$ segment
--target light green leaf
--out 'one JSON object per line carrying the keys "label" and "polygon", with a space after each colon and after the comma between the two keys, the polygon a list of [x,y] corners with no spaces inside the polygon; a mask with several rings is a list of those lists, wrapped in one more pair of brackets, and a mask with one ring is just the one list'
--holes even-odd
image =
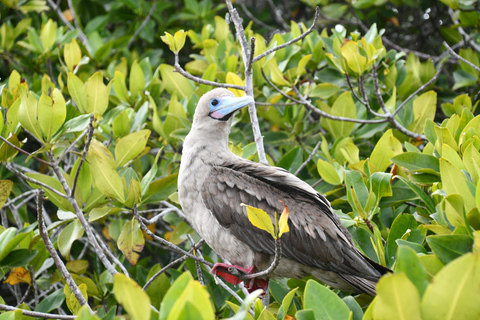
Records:
{"label": "light green leaf", "polygon": [[75,75],[69,71],[67,82],[68,90],[70,95],[77,106],[80,112],[87,113],[87,101],[85,87],[84,83]]}
{"label": "light green leaf", "polygon": [[93,113],[97,112],[101,115],[105,112],[108,106],[110,90],[112,85],[112,81],[111,80],[107,87],[103,82],[103,76],[101,72],[96,72],[85,82],[86,104],[85,109],[86,113]]}
{"label": "light green leaf", "polygon": [[420,297],[416,288],[404,273],[399,273],[397,274],[385,276],[381,278],[377,285],[377,297],[373,311],[373,319],[379,319],[402,320],[421,320],[420,307]]}
{"label": "light green leaf", "polygon": [[393,136],[392,130],[390,128],[378,141],[373,151],[370,156],[370,170],[373,172],[384,172],[391,163],[391,158],[401,153],[402,153],[402,146],[399,140]]}
{"label": "light green leaf", "polygon": [[150,135],[151,131],[147,129],[132,133],[118,140],[115,149],[115,154],[116,162],[118,167],[122,167],[131,160],[140,155],[145,148],[148,138]]}
{"label": "light green leaf", "polygon": [[0,209],[2,209],[8,199],[11,192],[13,188],[14,183],[12,181],[8,180],[0,180]]}
{"label": "light green leaf", "polygon": [[361,55],[358,51],[358,44],[353,41],[348,41],[343,44],[341,48],[341,52],[343,56],[346,60],[349,67],[351,69],[358,74],[362,74],[366,67],[367,58]]}
{"label": "light green leaf", "polygon": [[[356,118],[356,111],[355,104],[349,91],[346,91],[339,96],[335,101],[329,113],[334,116],[346,117],[351,118]],[[352,131],[355,124],[351,122],[332,120],[326,118],[322,118],[321,122],[323,127],[332,133],[333,136],[337,139],[341,137],[345,137],[349,136]]]}
{"label": "light green leaf", "polygon": [[187,34],[187,31],[186,33],[183,29],[178,31],[177,31],[174,36],[176,51],[179,52],[183,47],[184,46]]}
{"label": "light green leaf", "polygon": [[308,280],[304,292],[304,309],[310,309],[314,311],[315,319],[336,320],[345,320],[349,319],[350,311],[344,302],[340,298],[340,297],[329,289],[321,285],[314,280]]}
{"label": "light green leaf", "polygon": [[80,62],[82,57],[81,50],[78,44],[75,39],[72,39],[71,43],[69,43],[65,44],[64,51],[64,59],[68,69],[68,72],[74,72],[76,68],[76,67]]}
{"label": "light green leaf", "polygon": [[115,71],[114,79],[113,84],[113,88],[117,96],[122,102],[129,103],[129,96],[127,88],[125,82],[125,75],[119,71]]}
{"label": "light green leaf", "polygon": [[342,180],[337,173],[333,165],[328,162],[321,159],[320,158],[317,162],[317,169],[321,177],[328,183],[333,185],[337,185],[341,183],[343,181]]}
{"label": "light green leaf", "polygon": [[121,303],[124,308],[130,316],[133,319],[137,320],[150,319],[151,310],[150,305],[150,299],[145,291],[133,280],[123,274],[119,273],[114,276],[113,288],[116,300]]}
{"label": "light green leaf", "polygon": [[467,212],[474,208],[476,206],[475,199],[470,190],[467,184],[466,178],[462,172],[447,160],[441,157],[440,162],[440,170],[442,181],[442,186],[445,191],[449,194],[458,194],[462,196],[464,200],[465,206]]}
{"label": "light green leaf", "polygon": [[[237,74],[232,72],[228,72],[226,76],[226,83],[233,84],[240,86],[244,86],[245,84],[245,80],[242,80]],[[241,97],[245,95],[245,92],[241,90],[234,89],[228,88],[230,91],[234,93],[236,97]]]}
{"label": "light green leaf", "polygon": [[84,230],[82,225],[80,221],[76,219],[65,227],[60,233],[58,237],[57,243],[59,250],[63,257],[70,261],[70,252],[73,242],[77,240],[83,236]]}
{"label": "light green leaf", "polygon": [[190,97],[194,90],[194,86],[192,82],[178,73],[174,71],[174,67],[170,65],[165,64],[161,64],[159,67],[160,72],[163,83],[167,92],[171,94],[176,93],[181,100],[185,97]]}
{"label": "light green leaf", "polygon": [[43,93],[38,103],[38,121],[45,137],[45,141],[49,141],[52,136],[58,131],[63,124],[66,118],[66,103],[64,98],[62,94],[59,89],[55,88],[51,94],[51,97]]}
{"label": "light green leaf", "polygon": [[[64,291],[64,293],[66,298],[66,302],[68,309],[74,314],[78,314],[76,313],[80,310],[81,306],[68,284],[65,284]],[[78,288],[82,294],[83,297],[88,301],[87,289],[87,285],[83,283],[79,285],[78,284]]]}
{"label": "light green leaf", "polygon": [[43,25],[41,29],[40,37],[41,41],[44,51],[49,51],[54,43],[55,43],[57,30],[56,31],[56,26],[52,19],[49,19],[46,24]]}
{"label": "light green leaf", "polygon": [[145,85],[145,79],[144,74],[140,66],[137,62],[137,60],[135,60],[132,65],[130,73],[129,85],[130,89],[131,96],[134,101],[138,98],[138,95],[143,92]]}
{"label": "light green leaf", "polygon": [[23,87],[19,86],[20,89],[21,103],[18,113],[18,118],[20,123],[24,128],[30,132],[38,139],[43,141],[42,134],[40,129],[40,125],[38,120],[37,107],[37,101],[34,96],[30,93]]}

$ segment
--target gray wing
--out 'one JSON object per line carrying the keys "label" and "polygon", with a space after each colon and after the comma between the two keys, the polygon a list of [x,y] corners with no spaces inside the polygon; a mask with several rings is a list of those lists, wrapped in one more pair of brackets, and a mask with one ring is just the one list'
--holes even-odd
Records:
{"label": "gray wing", "polygon": [[250,162],[239,162],[213,167],[202,188],[202,196],[205,204],[222,226],[229,229],[235,237],[249,245],[254,251],[274,255],[274,241],[268,233],[253,226],[248,219],[246,209],[239,204],[243,203],[259,208],[267,212],[273,220],[274,212],[281,213],[284,207],[279,200],[283,201],[290,211],[289,220],[290,231],[282,236],[282,250],[285,257],[308,266],[336,272],[341,274],[354,275],[375,281],[379,278],[380,274],[364,256],[354,247],[349,233],[331,209],[326,199],[319,194],[305,187],[302,181],[282,169],[257,164]]}

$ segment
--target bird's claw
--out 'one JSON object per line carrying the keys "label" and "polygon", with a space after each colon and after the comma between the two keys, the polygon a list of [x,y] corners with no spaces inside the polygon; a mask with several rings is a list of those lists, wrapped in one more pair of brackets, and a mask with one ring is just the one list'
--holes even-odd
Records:
{"label": "bird's claw", "polygon": [[243,282],[245,283],[245,287],[250,293],[258,289],[263,289],[265,293],[268,289],[269,279],[264,279],[256,278],[245,281],[238,278],[237,276],[245,275],[254,273],[255,268],[252,266],[248,268],[244,268],[236,265],[232,265],[224,263],[217,263],[212,267],[211,273],[217,276],[234,285],[237,285]]}

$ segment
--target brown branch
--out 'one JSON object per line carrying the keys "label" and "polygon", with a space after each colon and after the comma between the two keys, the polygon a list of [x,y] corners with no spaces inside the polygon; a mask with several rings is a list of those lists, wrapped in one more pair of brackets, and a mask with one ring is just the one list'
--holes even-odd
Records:
{"label": "brown branch", "polygon": [[[151,18],[156,7],[157,3],[158,2],[154,2],[146,18],[135,32],[129,41],[126,47],[127,50],[129,50],[131,46],[139,34],[145,27]],[[70,1],[72,0],[68,0]]]}
{"label": "brown branch", "polygon": [[179,61],[178,53],[175,53],[175,62],[174,67],[176,72],[180,73],[182,75],[186,78],[201,84],[209,85],[217,87],[228,88],[230,88],[245,91],[245,86],[240,86],[232,84],[222,83],[220,83],[203,79],[200,78],[192,75],[188,73],[180,66]]}
{"label": "brown branch", "polygon": [[374,61],[374,63],[372,65],[372,75],[374,86],[375,92],[377,99],[378,102],[386,115],[390,115],[390,113],[386,106],[382,97],[380,91],[378,80],[377,68]]}
{"label": "brown branch", "polygon": [[[86,159],[87,154],[90,146],[91,141],[93,137],[94,130],[93,123],[95,119],[94,115],[92,114],[90,118],[90,122],[87,130],[88,134],[86,142],[84,146],[84,150],[83,150],[81,159],[76,171],[72,187],[72,194],[74,195],[81,168]],[[58,165],[58,160],[57,163]]]}
{"label": "brown branch", "polygon": [[47,319],[51,319],[70,320],[74,320],[77,316],[65,315],[54,314],[39,312],[26,310],[6,305],[2,304],[0,304],[0,310],[9,311],[15,311],[19,310],[23,313],[22,314],[26,316],[42,318]]}
{"label": "brown branch", "polygon": [[[195,261],[196,269],[198,281],[199,281],[201,285],[204,285],[203,276],[200,264],[196,259]],[[195,247],[195,243],[193,239],[190,234],[187,234],[187,238],[188,238],[194,250],[193,251],[194,254],[198,255],[198,250],[194,249]]]}
{"label": "brown branch", "polygon": [[299,36],[281,45],[276,46],[253,58],[253,63],[257,62],[258,61],[264,57],[278,50],[286,47],[304,38],[314,30],[319,16],[319,11],[320,11],[319,7],[316,7],[315,12],[314,20],[312,24],[309,29],[308,29],[303,33]]}
{"label": "brown branch", "polygon": [[308,163],[313,157],[314,155],[317,151],[321,145],[322,141],[320,140],[315,146],[312,151],[309,155],[307,159],[302,164],[295,172],[294,175],[298,175],[300,172]]}
{"label": "brown branch", "polygon": [[444,41],[443,44],[453,56],[467,64],[473,68],[477,71],[480,72],[480,67],[477,66],[468,60],[462,57],[458,54],[450,47],[446,41]]}
{"label": "brown branch", "polygon": [[88,131],[86,130],[85,130],[66,148],[58,158],[57,160],[57,164],[58,164],[63,161],[63,160],[66,156],[81,139],[86,135]]}
{"label": "brown branch", "polygon": [[52,164],[35,156],[32,156],[32,154],[15,145],[6,139],[4,137],[0,136],[0,140],[1,140],[7,144],[11,147],[20,152],[28,156],[45,165],[50,167],[51,165]]}
{"label": "brown branch", "polygon": [[43,221],[43,209],[44,190],[39,187],[37,195],[37,212],[38,226],[39,232],[44,242],[46,248],[50,254],[54,261],[57,267],[77,300],[81,306],[87,305],[90,313],[93,313],[85,298],[73,279],[73,278],[67,269],[65,265],[59,256],[54,247],[48,236],[45,225]]}

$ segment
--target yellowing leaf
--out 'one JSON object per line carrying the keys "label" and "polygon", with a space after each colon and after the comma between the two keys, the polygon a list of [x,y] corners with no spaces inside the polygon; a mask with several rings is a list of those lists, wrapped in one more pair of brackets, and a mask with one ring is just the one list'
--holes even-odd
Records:
{"label": "yellowing leaf", "polygon": [[[68,284],[65,284],[64,291],[66,303],[69,310],[74,314],[75,314],[80,310],[81,306]],[[78,285],[78,288],[82,294],[83,297],[88,301],[87,289],[87,285],[83,283]]]}
{"label": "yellowing leaf", "polygon": [[[238,75],[232,72],[228,72],[226,76],[226,83],[233,84],[240,86],[244,86],[245,85],[245,81],[241,79]],[[234,93],[236,97],[240,97],[245,95],[245,92],[241,90],[233,89],[229,88],[227,89]]]}
{"label": "yellowing leaf", "polygon": [[185,43],[186,35],[187,37],[187,31],[186,33],[183,29],[178,31],[177,31],[174,36],[176,51],[179,52],[183,47]]}
{"label": "yellowing leaf", "polygon": [[[356,118],[356,111],[355,104],[349,91],[346,91],[337,98],[334,103],[330,110],[323,108],[322,107],[327,105],[320,103],[319,105],[323,111],[330,113],[331,115],[352,118]],[[351,122],[332,120],[322,117],[321,123],[324,128],[330,132],[336,138],[349,136],[355,124]]]}
{"label": "yellowing leaf", "polygon": [[163,84],[168,93],[172,94],[175,93],[179,96],[179,99],[183,99],[185,97],[190,97],[194,90],[194,86],[192,82],[178,73],[174,71],[174,67],[167,64],[161,64],[159,67],[161,76],[163,81]]}
{"label": "yellowing leaf", "polygon": [[46,141],[49,141],[50,139],[58,130],[63,124],[66,118],[66,103],[64,98],[62,94],[59,89],[55,88],[51,94],[51,96],[45,95],[47,94],[42,94],[38,103],[38,120]]}
{"label": "yellowing leaf", "polygon": [[391,163],[390,159],[394,156],[402,153],[402,146],[398,139],[394,137],[391,129],[389,129],[378,141],[370,157],[370,168],[371,172],[384,172]]}
{"label": "yellowing leaf", "polygon": [[343,56],[346,60],[349,67],[351,69],[358,74],[362,74],[365,69],[367,61],[367,58],[361,55],[358,51],[358,46],[356,42],[352,41],[348,41],[341,46],[341,52]]}
{"label": "yellowing leaf", "polygon": [[79,111],[83,113],[87,113],[86,109],[87,107],[87,101],[86,97],[85,86],[83,82],[75,75],[73,73],[69,72],[68,74],[67,85],[69,93],[76,105]]}
{"label": "yellowing leaf", "polygon": [[125,164],[139,155],[140,155],[145,148],[148,138],[150,135],[151,131],[147,129],[132,133],[118,140],[115,149],[115,154],[117,166],[120,167],[124,166]]}
{"label": "yellowing leaf", "polygon": [[104,85],[103,80],[103,76],[101,72],[96,72],[85,82],[86,104],[85,109],[86,113],[92,113],[96,112],[101,115],[105,112],[108,106],[109,96],[110,90],[113,82],[109,82],[108,86]]}
{"label": "yellowing leaf", "polygon": [[170,50],[173,52],[178,52],[175,45],[175,40],[173,36],[170,33],[166,32],[165,31],[165,35],[160,37],[162,41],[168,45]]}
{"label": "yellowing leaf", "polygon": [[13,188],[13,182],[9,180],[0,180],[0,209],[2,209],[8,199],[9,196]]}
{"label": "yellowing leaf", "polygon": [[23,267],[15,267],[10,273],[6,280],[3,282],[13,286],[19,283],[27,283],[32,286],[30,272],[28,271]]}
{"label": "yellowing leaf", "polygon": [[44,51],[49,51],[52,46],[55,42],[56,38],[56,26],[52,19],[49,19],[47,23],[42,26],[40,36],[41,41]]}
{"label": "yellowing leaf", "polygon": [[133,280],[124,275],[119,273],[114,276],[114,294],[117,301],[121,303],[131,318],[137,320],[150,319],[151,310],[150,307],[150,299],[146,292]]}
{"label": "yellowing leaf", "polygon": [[282,235],[282,234],[290,231],[289,229],[288,222],[289,210],[287,206],[282,202],[284,209],[279,220],[279,232],[278,237],[279,239]]}
{"label": "yellowing leaf", "polygon": [[246,207],[248,218],[251,223],[256,227],[262,230],[266,231],[271,234],[274,239],[276,239],[276,237],[273,225],[271,220],[269,216],[266,212],[261,209],[256,208],[245,204],[241,204],[241,205]]}
{"label": "yellowing leaf", "polygon": [[81,50],[78,44],[75,39],[72,39],[71,43],[69,43],[65,44],[64,51],[64,59],[67,66],[69,72],[74,72],[75,68],[79,64],[82,57]]}
{"label": "yellowing leaf", "polygon": [[131,221],[124,225],[121,232],[117,243],[119,248],[124,254],[128,261],[133,265],[137,263],[140,256],[139,253],[144,249],[145,242],[142,231],[140,230],[140,226],[137,220],[134,217]]}
{"label": "yellowing leaf", "polygon": [[413,132],[419,133],[423,133],[425,125],[425,122],[427,119],[434,120],[436,109],[437,97],[437,93],[432,90],[422,94],[413,101],[414,122],[407,128]]}
{"label": "yellowing leaf", "polygon": [[328,183],[333,185],[337,185],[341,183],[343,181],[342,180],[337,173],[333,165],[328,162],[321,159],[320,158],[317,162],[317,169],[321,177]]}
{"label": "yellowing leaf", "polygon": [[277,64],[276,58],[272,58],[267,64],[270,71],[270,76],[273,82],[278,85],[289,86],[291,86],[289,82],[285,80],[283,73],[280,70]]}
{"label": "yellowing leaf", "polygon": [[21,98],[21,103],[20,107],[18,111],[18,116],[20,123],[24,128],[30,132],[37,138],[42,141],[43,141],[37,114],[37,101],[34,96],[21,86],[18,87],[23,89],[20,90]]}
{"label": "yellowing leaf", "polygon": [[118,98],[123,102],[129,103],[129,97],[127,88],[125,82],[125,76],[122,72],[118,71],[115,71],[114,79],[113,84],[113,88]]}
{"label": "yellowing leaf", "polygon": [[310,55],[304,55],[306,56],[302,57],[298,63],[297,67],[296,74],[298,77],[304,74],[306,70],[305,69],[306,66],[310,59],[311,59],[312,55],[313,54],[308,54]]}

